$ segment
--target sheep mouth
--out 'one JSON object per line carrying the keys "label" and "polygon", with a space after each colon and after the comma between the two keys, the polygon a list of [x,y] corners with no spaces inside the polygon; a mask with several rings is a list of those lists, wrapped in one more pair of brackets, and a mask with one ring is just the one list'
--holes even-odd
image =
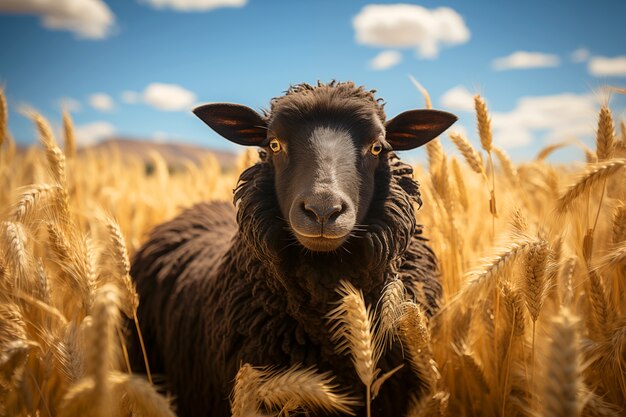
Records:
{"label": "sheep mouth", "polygon": [[337,237],[327,237],[322,235],[316,236],[306,236],[294,231],[294,233],[299,242],[307,249],[317,252],[329,252],[337,249],[348,239],[349,233],[343,236]]}

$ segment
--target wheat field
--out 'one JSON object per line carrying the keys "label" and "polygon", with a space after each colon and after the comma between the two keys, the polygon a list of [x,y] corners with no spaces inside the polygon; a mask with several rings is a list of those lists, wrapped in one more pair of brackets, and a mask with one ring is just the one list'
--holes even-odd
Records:
{"label": "wheat field", "polygon": [[[366,403],[381,390],[388,375],[378,375],[375,361],[388,343],[401,343],[412,369],[424,382],[424,392],[415,394],[409,416],[623,416],[626,409],[626,128],[623,122],[616,126],[609,107],[600,108],[595,149],[584,148],[586,160],[557,165],[547,161],[548,156],[569,142],[545,147],[534,160],[516,165],[492,140],[489,113],[482,97],[475,98],[480,150],[458,132],[443,136],[427,145],[428,165],[415,167],[425,205],[417,214],[439,259],[444,290],[441,312],[429,323],[417,306],[406,299],[403,287],[397,282],[389,284],[378,306],[366,306],[359,291],[345,282],[338,287],[343,301],[328,316],[340,351],[352,360],[363,383]],[[255,150],[242,154],[236,170],[223,172],[213,157],[172,172],[158,152],[151,155],[152,170],[147,173],[144,161],[114,152],[77,151],[70,114],[63,114],[63,136],[56,139],[48,121],[31,109],[27,113],[36,129],[40,144],[19,153],[9,131],[6,101],[0,91],[0,392],[0,416],[174,416],[170,399],[161,396],[149,378],[130,375],[122,329],[124,317],[135,323],[139,300],[129,275],[130,259],[152,227],[176,215],[183,208],[208,199],[230,200],[239,172],[256,161]],[[232,397],[233,416],[283,415],[304,410],[349,412],[357,402],[332,383],[332,375],[296,367],[285,370],[267,368],[272,364],[242,364]],[[454,155],[443,152],[442,141],[451,141],[457,147]]]}

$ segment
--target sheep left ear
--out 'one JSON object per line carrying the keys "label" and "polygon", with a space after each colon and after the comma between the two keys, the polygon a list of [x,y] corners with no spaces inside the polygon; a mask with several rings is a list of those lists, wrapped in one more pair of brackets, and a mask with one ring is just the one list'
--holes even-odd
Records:
{"label": "sheep left ear", "polygon": [[242,105],[230,103],[212,103],[199,106],[193,110],[194,114],[203,121],[216,132],[230,141],[245,146],[265,146],[267,139],[267,132],[266,123],[262,116],[248,107]]}
{"label": "sheep left ear", "polygon": [[400,114],[385,123],[386,133],[386,141],[391,145],[394,150],[410,150],[422,146],[442,133],[454,123],[458,118],[454,115],[450,113],[442,111],[425,109],[407,111]]}

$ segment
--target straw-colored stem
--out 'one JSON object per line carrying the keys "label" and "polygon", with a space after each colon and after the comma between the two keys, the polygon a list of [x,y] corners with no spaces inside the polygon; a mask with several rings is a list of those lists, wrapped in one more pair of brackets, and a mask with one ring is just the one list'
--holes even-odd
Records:
{"label": "straw-colored stem", "polygon": [[148,358],[147,352],[145,346],[142,334],[136,313],[134,310],[133,314],[133,318],[138,337],[146,370],[147,379],[152,386],[153,383]]}

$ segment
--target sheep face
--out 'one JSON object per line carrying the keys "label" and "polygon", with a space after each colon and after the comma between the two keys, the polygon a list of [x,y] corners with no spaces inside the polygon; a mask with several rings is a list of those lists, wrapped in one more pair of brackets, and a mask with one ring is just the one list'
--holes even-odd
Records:
{"label": "sheep face", "polygon": [[360,224],[366,216],[375,191],[375,176],[378,169],[384,168],[389,151],[412,149],[425,144],[442,132],[456,120],[455,116],[444,112],[429,110],[414,110],[403,113],[386,123],[381,104],[359,88],[340,88],[328,85],[306,89],[306,93],[293,92],[272,101],[272,111],[264,117],[244,106],[223,103],[203,105],[193,112],[218,133],[235,143],[264,147],[274,170],[276,196],[283,216],[297,240],[309,250],[322,252],[338,249],[355,231],[368,226]]}

